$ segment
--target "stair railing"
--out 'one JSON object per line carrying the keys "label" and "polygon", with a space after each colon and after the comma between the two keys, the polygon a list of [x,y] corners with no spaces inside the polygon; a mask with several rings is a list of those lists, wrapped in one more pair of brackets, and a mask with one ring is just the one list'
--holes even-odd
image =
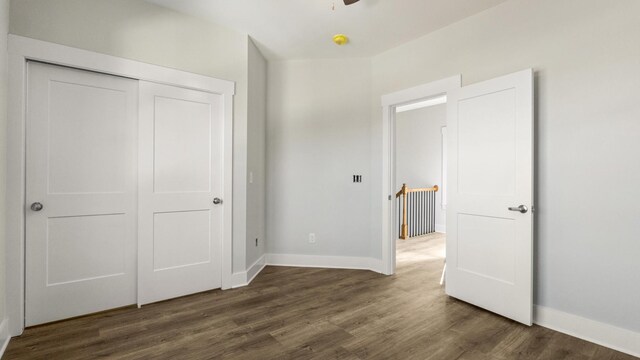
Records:
{"label": "stair railing", "polygon": [[439,189],[438,185],[428,188],[419,188],[411,189],[404,183],[402,187],[396,195],[398,202],[398,212],[399,236],[402,240],[412,237],[419,236],[435,232],[435,213],[436,193]]}

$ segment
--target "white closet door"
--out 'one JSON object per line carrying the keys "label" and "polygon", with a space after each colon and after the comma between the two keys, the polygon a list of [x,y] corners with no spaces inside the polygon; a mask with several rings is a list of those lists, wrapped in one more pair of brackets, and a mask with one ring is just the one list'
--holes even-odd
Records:
{"label": "white closet door", "polygon": [[137,100],[137,81],[95,73],[31,62],[28,65],[26,180],[26,325],[30,326],[136,303],[136,260],[135,219]]}
{"label": "white closet door", "polygon": [[533,199],[533,74],[531,69],[463,87],[448,93],[449,171],[447,221],[447,249],[446,290],[447,294],[528,325],[532,322]]}
{"label": "white closet door", "polygon": [[215,204],[216,198],[222,196],[223,162],[222,104],[220,95],[140,81],[139,172],[139,271],[140,275],[139,294],[139,305],[221,287],[222,204]]}

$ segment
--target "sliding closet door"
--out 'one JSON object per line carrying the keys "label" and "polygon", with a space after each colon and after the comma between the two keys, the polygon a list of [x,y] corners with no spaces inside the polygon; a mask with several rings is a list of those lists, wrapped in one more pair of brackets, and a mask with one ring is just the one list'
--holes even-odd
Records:
{"label": "sliding closet door", "polygon": [[139,165],[139,305],[221,287],[222,201],[217,198],[222,196],[222,160],[223,132],[221,95],[140,81]]}
{"label": "sliding closet door", "polygon": [[27,326],[35,325],[136,303],[136,266],[135,199],[136,179],[137,81],[133,80],[56,66],[30,62],[28,66],[26,138],[26,293],[25,316]]}

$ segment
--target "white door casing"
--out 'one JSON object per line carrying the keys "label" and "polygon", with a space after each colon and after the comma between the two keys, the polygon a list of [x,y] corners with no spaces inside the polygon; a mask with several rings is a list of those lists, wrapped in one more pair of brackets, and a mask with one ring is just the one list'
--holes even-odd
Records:
{"label": "white door casing", "polygon": [[[447,217],[447,259],[446,292],[451,296],[528,325],[532,324],[533,203],[533,73],[531,69],[464,87],[448,93],[449,179]],[[521,205],[529,210],[525,213],[508,210]]]}
{"label": "white door casing", "polygon": [[396,248],[397,220],[394,209],[394,196],[400,186],[396,183],[395,168],[395,107],[446,95],[451,91],[460,87],[461,81],[461,75],[450,77],[381,96],[382,114],[382,134],[381,139],[374,138],[373,141],[382,140],[382,151],[383,155],[381,163],[382,172],[381,212],[382,217],[381,236],[381,245],[382,265],[379,271],[384,274],[390,275],[395,273],[396,265]]}
{"label": "white door casing", "polygon": [[[136,303],[136,245],[135,222],[137,102],[137,81],[129,79],[34,62],[29,62],[28,67],[26,134],[26,282],[25,321],[27,326],[39,324]],[[34,211],[29,207],[36,202],[42,204],[42,210]]]}
{"label": "white door casing", "polygon": [[140,281],[138,299],[140,305],[221,287],[222,238],[223,234],[222,220],[224,204],[214,205],[214,199],[223,197],[223,108],[221,95],[148,82],[140,81],[139,144],[139,213],[138,224]]}

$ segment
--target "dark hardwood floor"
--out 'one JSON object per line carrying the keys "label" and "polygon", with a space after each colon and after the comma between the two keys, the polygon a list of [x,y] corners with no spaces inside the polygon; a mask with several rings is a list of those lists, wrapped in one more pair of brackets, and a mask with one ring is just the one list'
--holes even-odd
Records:
{"label": "dark hardwood floor", "polygon": [[298,268],[268,267],[247,287],[233,290],[208,292],[137,308],[126,308],[27,329],[22,336],[12,339],[6,352],[4,359],[261,359],[588,359],[609,360],[635,359],[630,356],[538,326],[526,327],[446,296],[438,283],[443,263],[443,237],[438,234],[399,242],[397,275],[389,277],[366,271]]}

